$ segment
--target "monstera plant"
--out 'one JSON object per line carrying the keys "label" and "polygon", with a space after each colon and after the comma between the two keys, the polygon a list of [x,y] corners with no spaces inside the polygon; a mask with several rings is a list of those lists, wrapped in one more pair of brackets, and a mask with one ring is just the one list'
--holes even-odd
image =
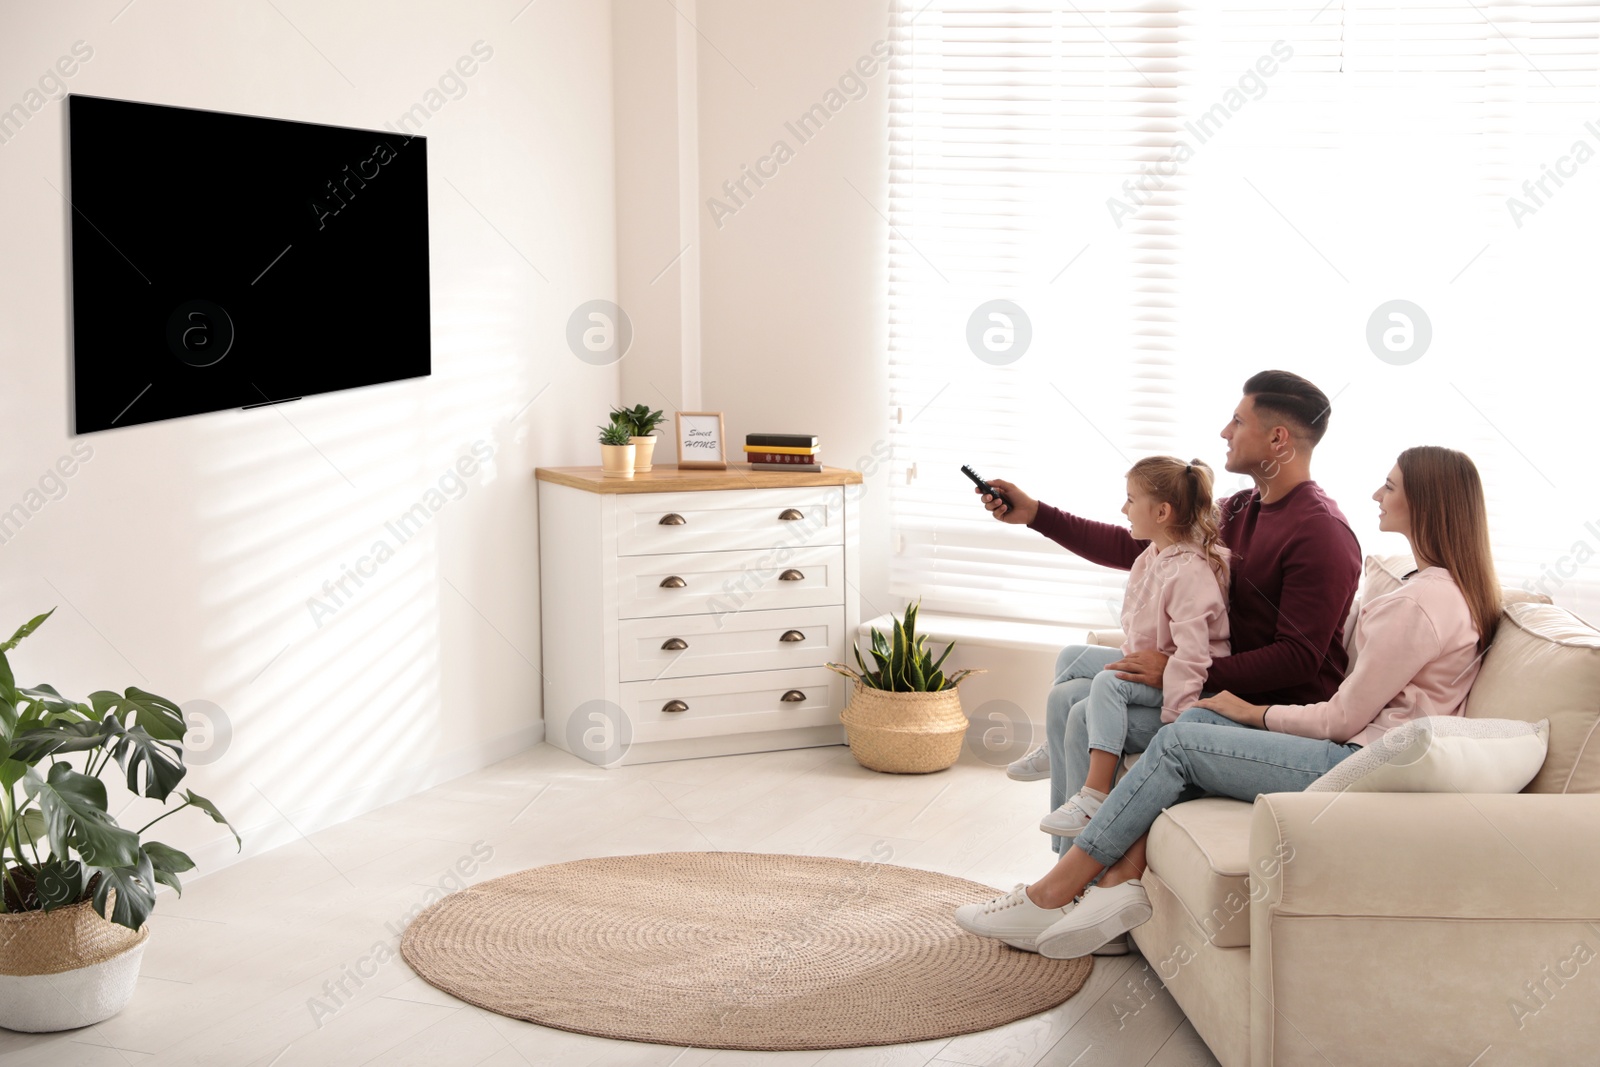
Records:
{"label": "monstera plant", "polygon": [[[155,825],[185,809],[195,809],[239,835],[211,801],[180,786],[186,773],[181,742],[187,724],[175,703],[132,686],[123,692],[96,691],[84,703],[67,699],[50,685],[17,686],[7,655],[54,613],[34,617],[0,646],[0,879],[4,879],[0,913],[50,912],[88,900],[103,919],[137,932],[153,909],[158,883],[182,892],[178,875],[194,868],[193,860],[177,849],[145,836]],[[110,810],[103,774],[118,774],[132,793],[166,805],[166,810],[135,829],[124,828]]]}

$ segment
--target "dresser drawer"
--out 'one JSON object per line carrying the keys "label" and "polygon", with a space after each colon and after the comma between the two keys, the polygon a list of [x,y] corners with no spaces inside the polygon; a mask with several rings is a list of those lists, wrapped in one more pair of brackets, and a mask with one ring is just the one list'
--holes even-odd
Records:
{"label": "dresser drawer", "polygon": [[818,607],[739,612],[725,615],[701,615],[624,620],[620,624],[621,681],[627,681],[811,667],[842,660],[846,653],[843,606]]}
{"label": "dresser drawer", "polygon": [[618,612],[621,619],[676,615],[715,615],[723,618],[740,611],[844,604],[844,552],[842,547],[809,547],[794,549],[685,553],[622,557],[617,562],[619,595]]}
{"label": "dresser drawer", "polygon": [[824,667],[624,683],[620,687],[620,703],[629,720],[633,740],[644,741],[724,733],[838,724],[845,697],[844,679]]}
{"label": "dresser drawer", "polygon": [[773,548],[780,545],[826,546],[843,544],[843,486],[789,488],[620,495],[616,515],[619,555]]}

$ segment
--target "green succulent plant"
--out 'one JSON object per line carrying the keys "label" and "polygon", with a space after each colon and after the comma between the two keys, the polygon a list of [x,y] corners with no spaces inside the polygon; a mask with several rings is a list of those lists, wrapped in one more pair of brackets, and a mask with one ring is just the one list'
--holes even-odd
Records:
{"label": "green succulent plant", "polygon": [[615,421],[600,427],[599,442],[603,445],[624,446],[631,444],[632,431],[628,425],[619,421]]}
{"label": "green succulent plant", "polygon": [[844,664],[826,663],[829,669],[858,681],[870,688],[898,692],[936,692],[954,688],[969,674],[976,673],[976,669],[963,669],[946,676],[940,669],[955,645],[953,640],[935,660],[931,651],[924,646],[928,636],[916,634],[916,617],[921,600],[907,607],[904,619],[893,619],[892,639],[873,627],[871,634],[871,653],[876,663],[876,669],[868,669],[858,646],[853,649],[860,672]]}
{"label": "green succulent plant", "polygon": [[665,419],[662,410],[651,411],[646,404],[638,404],[630,408],[612,408],[612,420],[629,426],[633,436],[648,436],[653,434],[657,426]]}
{"label": "green succulent plant", "polygon": [[[196,866],[184,852],[142,836],[155,823],[186,808],[195,808],[239,836],[212,802],[179,785],[185,775],[182,740],[188,726],[176,703],[138,688],[90,693],[86,703],[69,700],[48,684],[19,688],[6,655],[50,617],[54,610],[31,619],[0,647],[0,911],[49,911],[88,899],[104,918],[137,931],[154,908],[156,886],[162,883],[182,893],[178,875]],[[109,810],[104,773],[120,771],[131,793],[171,806],[137,830],[122,828]]]}

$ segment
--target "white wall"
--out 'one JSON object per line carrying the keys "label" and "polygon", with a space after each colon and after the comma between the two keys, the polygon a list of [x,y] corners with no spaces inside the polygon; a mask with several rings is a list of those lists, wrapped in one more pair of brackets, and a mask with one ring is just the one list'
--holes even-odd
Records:
{"label": "white wall", "polygon": [[[704,408],[724,411],[729,440],[736,449],[749,431],[812,432],[819,434],[825,463],[863,470],[860,595],[863,620],[904,609],[906,598],[888,592],[889,535],[887,242],[888,130],[888,0],[697,0],[700,194],[701,379]],[[995,647],[959,640],[949,664],[989,671],[962,687],[964,707],[984,721],[973,741],[998,713],[1019,731],[1029,718],[1043,722],[1043,696],[1053,678],[1055,651]],[[828,110],[827,122],[797,131],[800,117],[819,103]]]}
{"label": "white wall", "polygon": [[[522,749],[539,738],[539,619],[534,466],[596,462],[593,429],[617,397],[617,368],[581,363],[564,344],[567,315],[583,300],[615,297],[610,7],[594,0],[406,2],[223,4],[193,0],[7,6],[0,15],[0,109],[19,101],[78,40],[93,53],[65,83],[70,92],[378,129],[418,102],[478,40],[494,53],[428,120],[434,369],[432,378],[306,399],[277,409],[225,412],[72,438],[68,405],[68,211],[55,189],[64,189],[64,105],[49,101],[0,147],[0,198],[6,217],[0,279],[0,510],[20,502],[28,516],[0,545],[0,629],[54,606],[58,614],[12,657],[22,681],[50,681],[70,694],[137,684],[180,701],[208,700],[222,708],[234,735],[222,757],[192,770],[189,783],[233,817],[252,852]],[[494,456],[404,545],[384,525],[419,501],[473,445]],[[307,602],[383,538],[395,553],[318,627]],[[211,823],[184,815],[162,837],[213,867],[233,855]],[[60,485],[31,496],[48,469],[76,446],[93,454]]]}
{"label": "white wall", "polygon": [[612,0],[614,84],[618,303],[624,308],[634,328],[634,340],[620,366],[624,405],[645,404],[666,414],[661,450],[662,462],[673,463],[673,413],[700,409],[700,285],[698,223],[696,57],[699,41],[694,26],[697,0]]}
{"label": "white wall", "polygon": [[[748,432],[815,432],[826,464],[872,470],[862,490],[862,618],[899,608],[904,600],[887,594],[887,300],[887,126],[888,72],[881,64],[860,90],[841,90],[826,124],[804,142],[785,126],[838,89],[840,78],[888,36],[888,0],[698,0],[702,328],[701,386],[705,409],[724,411],[728,438],[737,449]],[[758,188],[749,180],[737,206],[721,188],[770,155],[780,140],[794,153]],[[705,204],[713,197],[736,209],[732,216]]]}
{"label": "white wall", "polygon": [[[747,431],[817,432],[826,463],[863,470],[860,600],[864,619],[904,609],[906,598],[889,593],[888,338],[888,69],[881,63],[856,68],[857,61],[887,52],[889,0],[698,0],[699,57],[700,235],[703,346],[700,369],[705,409],[725,411],[728,439],[739,447]],[[949,666],[982,668],[990,672],[962,686],[964,708],[979,722],[969,743],[983,759],[1002,764],[1022,752],[1033,738],[1025,723],[1044,721],[1044,696],[1054,676],[1055,650],[1004,648],[959,639]],[[724,188],[774,153],[779,140],[793,153],[759,188],[749,179],[734,202]],[[831,110],[819,132],[794,130],[801,115],[819,103]],[[861,86],[839,80],[854,68]]]}

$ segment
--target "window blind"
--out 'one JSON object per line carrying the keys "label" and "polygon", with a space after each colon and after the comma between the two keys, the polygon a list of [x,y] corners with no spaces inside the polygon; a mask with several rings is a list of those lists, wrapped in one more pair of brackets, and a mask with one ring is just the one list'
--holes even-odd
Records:
{"label": "window blind", "polygon": [[[1216,470],[1218,497],[1253,483],[1223,470],[1220,432],[1249,374],[1274,366],[1306,375],[1332,397],[1333,415],[1312,474],[1339,502],[1367,552],[1404,552],[1404,540],[1377,532],[1372,494],[1403,447],[1438,443],[1469,452],[1485,476],[1499,576],[1600,617],[1600,566],[1574,560],[1600,554],[1600,507],[1587,501],[1587,296],[1600,278],[1583,245],[1600,205],[1600,163],[1577,162],[1579,140],[1600,151],[1600,11],[1595,3],[1337,3],[1257,2],[1088,5],[897,0],[891,9],[889,331],[892,531],[891,591],[942,609],[1097,625],[1114,624],[1126,575],[1092,566],[1030,531],[993,522],[976,504],[959,464],[1011,480],[1044,501],[1091,518],[1120,523],[1125,471],[1137,457],[1159,452],[1206,460]],[[1369,343],[1369,322],[1396,299],[1413,307],[1410,353]]]}

